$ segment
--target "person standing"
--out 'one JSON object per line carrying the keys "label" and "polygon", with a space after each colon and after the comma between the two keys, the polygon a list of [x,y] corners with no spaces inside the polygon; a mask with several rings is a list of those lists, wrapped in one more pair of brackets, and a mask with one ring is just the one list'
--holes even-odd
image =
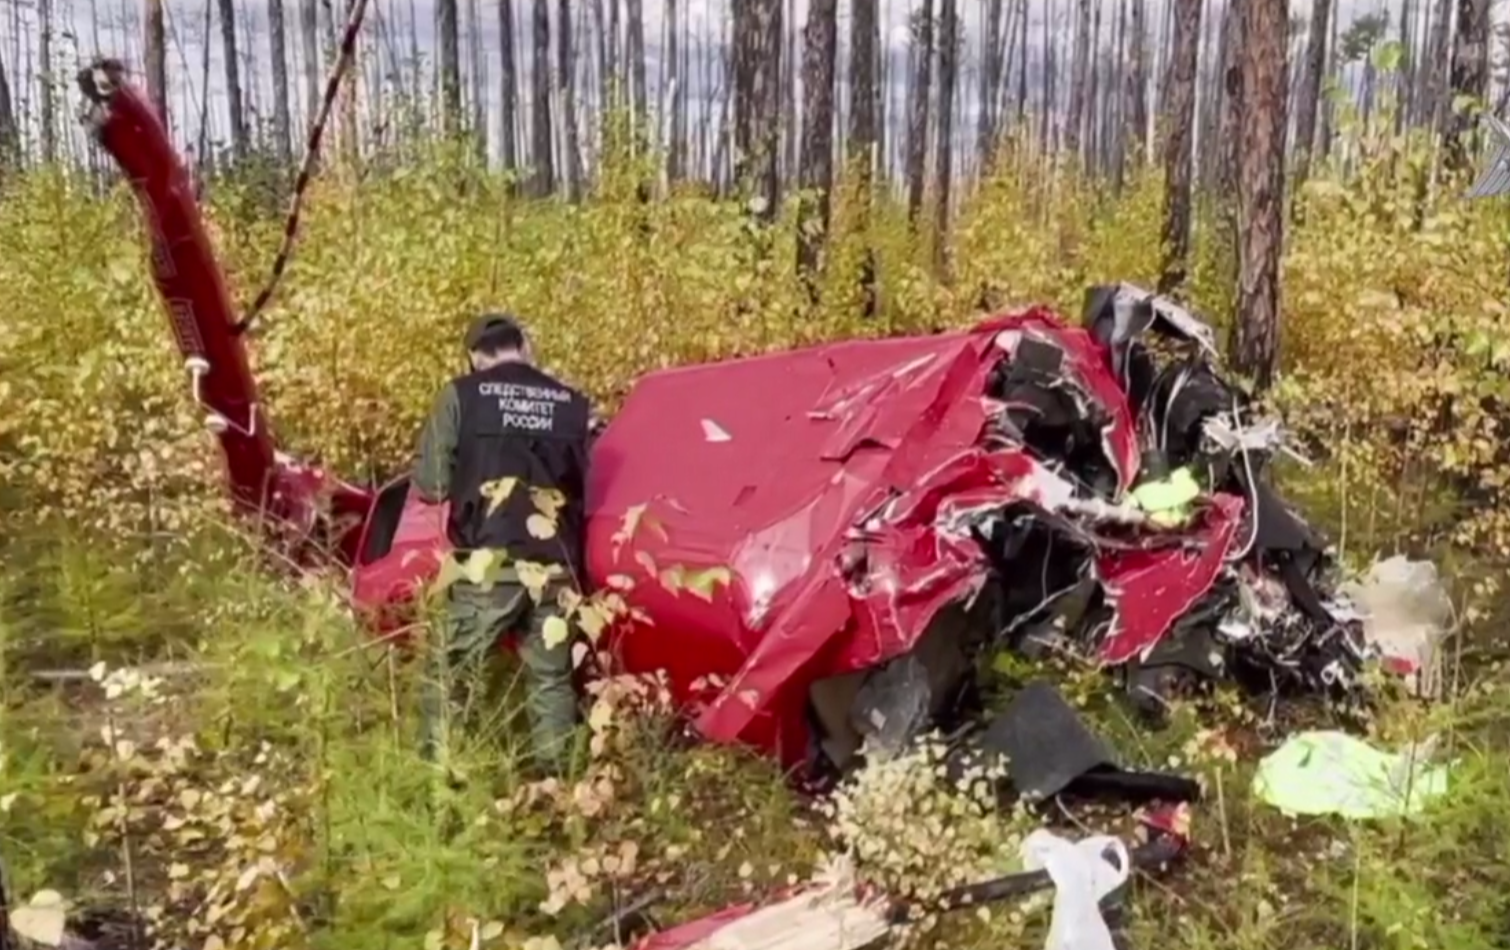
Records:
{"label": "person standing", "polygon": [[[547,771],[560,773],[567,765],[578,716],[570,638],[549,637],[550,619],[564,616],[557,599],[562,586],[578,586],[583,576],[584,512],[592,409],[587,396],[535,367],[528,339],[518,320],[506,314],[488,313],[474,321],[464,339],[472,370],[442,387],[423,430],[413,484],[419,495],[431,503],[450,502],[447,533],[456,558],[464,562],[478,549],[496,553],[498,569],[495,583],[485,586],[461,577],[449,586],[442,643],[434,650],[422,700],[424,756],[436,759],[454,703],[451,684],[481,674],[501,635],[515,631],[521,636],[519,652],[526,671],[527,704],[535,762]],[[537,601],[520,577],[527,564],[550,573],[550,580]]]}

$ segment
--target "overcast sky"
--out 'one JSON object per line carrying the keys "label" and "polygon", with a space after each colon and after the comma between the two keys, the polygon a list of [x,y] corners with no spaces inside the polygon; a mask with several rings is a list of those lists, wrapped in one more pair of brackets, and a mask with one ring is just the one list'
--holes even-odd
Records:
{"label": "overcast sky", "polygon": [[[56,15],[72,29],[54,44],[55,74],[67,81],[78,62],[100,52],[137,65],[140,47],[139,0],[53,0]],[[176,114],[191,119],[201,110],[205,12],[216,0],[164,0],[168,15],[171,103]],[[0,0],[0,56],[23,104],[36,102],[40,88],[35,0]],[[238,0],[237,7],[249,18],[252,34],[250,47],[243,36],[243,85],[260,87],[256,101],[270,102],[269,43],[266,0]],[[366,35],[373,38],[380,19],[395,25],[394,34],[405,35],[412,10],[422,56],[434,55],[434,0],[371,0]],[[460,0],[464,48],[470,43],[468,9],[475,6],[478,13],[492,123],[499,122],[495,82],[498,41],[498,0]],[[985,0],[961,0],[959,4],[966,36],[962,100],[967,115],[975,110],[974,74]],[[908,14],[921,0],[881,0],[884,33],[899,75],[904,71]],[[681,0],[692,31],[715,40],[724,30],[733,0]],[[654,96],[658,73],[657,61],[666,10],[665,0],[643,0],[650,79]],[[211,113],[223,116],[226,103],[218,28],[210,44],[209,94]],[[1073,10],[1072,0],[1030,0],[1033,21],[1032,42],[1038,44],[1044,16],[1067,19]],[[1401,0],[1337,0],[1343,26],[1362,13],[1397,9]],[[287,0],[290,55],[298,57],[296,0]],[[1168,0],[1151,0],[1150,30],[1158,31]],[[517,23],[528,23],[531,0],[514,0]],[[1293,16],[1308,17],[1312,0],[1290,0]],[[697,75],[683,81],[681,92],[697,99],[705,91],[695,88]],[[788,0],[794,7],[797,27],[805,19],[808,0]],[[850,2],[840,0],[841,36],[847,32]],[[193,141],[193,128],[177,128],[180,141]],[[1510,0],[1494,0],[1497,18],[1510,6]],[[526,82],[530,56],[522,54]],[[292,67],[296,88],[299,74],[297,61]],[[66,88],[71,103],[73,95],[71,83]],[[225,128],[223,118],[214,125]]]}

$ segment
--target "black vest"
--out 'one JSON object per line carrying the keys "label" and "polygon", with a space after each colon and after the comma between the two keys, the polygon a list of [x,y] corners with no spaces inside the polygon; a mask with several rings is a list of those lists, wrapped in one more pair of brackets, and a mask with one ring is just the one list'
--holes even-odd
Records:
{"label": "black vest", "polygon": [[[509,560],[561,565],[581,574],[584,524],[585,486],[590,406],[586,396],[526,363],[508,363],[462,376],[454,382],[460,407],[460,423],[451,485],[448,535],[460,555],[477,548],[504,549]],[[563,503],[554,516],[554,536],[543,540],[530,531],[530,517],[542,511],[532,489],[548,496],[554,489]],[[511,485],[513,490],[494,507],[501,485]]]}

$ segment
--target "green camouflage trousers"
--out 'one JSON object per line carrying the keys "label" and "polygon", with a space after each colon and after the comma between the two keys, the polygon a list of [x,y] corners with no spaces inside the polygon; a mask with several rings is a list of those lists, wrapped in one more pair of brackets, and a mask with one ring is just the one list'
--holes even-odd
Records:
{"label": "green camouflage trousers", "polygon": [[538,605],[517,581],[502,580],[487,590],[461,580],[450,586],[440,642],[431,649],[421,696],[422,753],[430,762],[438,759],[456,713],[475,695],[472,688],[486,679],[501,636],[517,631],[520,636],[518,653],[526,674],[526,706],[531,730],[532,750],[538,765],[550,771],[563,771],[571,752],[579,710],[573,679],[571,640],[548,647],[542,633],[547,619],[560,614],[555,590],[548,588]]}

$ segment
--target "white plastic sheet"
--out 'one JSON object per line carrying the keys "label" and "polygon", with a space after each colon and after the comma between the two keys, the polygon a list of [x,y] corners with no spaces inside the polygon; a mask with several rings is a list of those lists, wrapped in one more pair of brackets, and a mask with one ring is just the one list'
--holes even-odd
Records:
{"label": "white plastic sheet", "polygon": [[1366,639],[1378,646],[1384,657],[1403,663],[1408,668],[1407,679],[1416,695],[1435,697],[1441,688],[1437,648],[1452,622],[1453,606],[1433,563],[1395,556],[1373,565],[1362,581],[1343,588],[1363,616]]}
{"label": "white plastic sheet", "polygon": [[1022,843],[1023,860],[1027,868],[1046,870],[1056,886],[1051,925],[1045,951],[1113,951],[1116,946],[1099,904],[1129,878],[1130,858],[1125,844],[1114,836],[1095,836],[1077,841],[1067,840],[1047,830],[1035,830]]}

